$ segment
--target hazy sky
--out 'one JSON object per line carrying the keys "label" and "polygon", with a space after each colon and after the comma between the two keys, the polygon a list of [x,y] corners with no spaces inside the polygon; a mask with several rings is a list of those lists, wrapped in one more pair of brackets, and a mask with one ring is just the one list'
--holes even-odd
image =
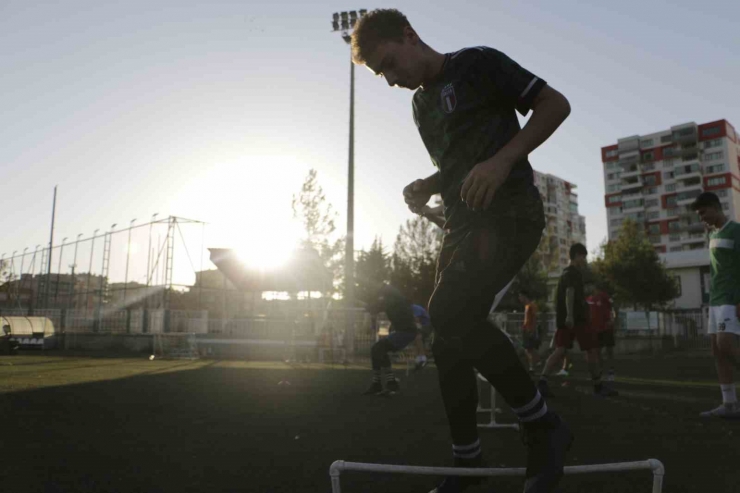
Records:
{"label": "hazy sky", "polygon": [[[143,222],[156,212],[207,221],[206,246],[236,247],[254,241],[285,243],[291,195],[297,191],[309,168],[315,168],[330,201],[339,212],[339,228],[345,225],[349,79],[349,50],[337,33],[330,32],[331,13],[345,9],[396,7],[405,12],[423,40],[439,51],[448,52],[467,46],[488,45],[501,50],[568,96],[573,114],[552,139],[530,156],[535,168],[577,183],[581,213],[587,217],[588,247],[592,250],[607,235],[599,148],[625,136],[652,132],[689,121],[700,123],[725,118],[740,129],[738,5],[734,2],[658,1],[585,2],[565,1],[479,1],[348,4],[338,2],[170,1],[88,1],[45,2],[0,0],[0,204],[2,208],[0,253],[47,243],[53,186],[59,184],[57,238],[128,224],[134,217]],[[390,88],[364,68],[358,68],[356,82],[356,247],[367,247],[378,234],[390,248],[400,224],[410,217],[400,194],[404,184],[434,172],[411,117],[411,91]]]}

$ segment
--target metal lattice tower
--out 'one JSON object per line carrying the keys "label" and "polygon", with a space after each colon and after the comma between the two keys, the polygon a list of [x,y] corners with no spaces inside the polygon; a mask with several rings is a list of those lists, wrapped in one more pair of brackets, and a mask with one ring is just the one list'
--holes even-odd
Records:
{"label": "metal lattice tower", "polygon": [[170,217],[167,234],[166,245],[165,281],[165,292],[164,305],[165,309],[169,309],[170,295],[172,288],[173,267],[174,255],[175,231],[177,227],[177,217]]}

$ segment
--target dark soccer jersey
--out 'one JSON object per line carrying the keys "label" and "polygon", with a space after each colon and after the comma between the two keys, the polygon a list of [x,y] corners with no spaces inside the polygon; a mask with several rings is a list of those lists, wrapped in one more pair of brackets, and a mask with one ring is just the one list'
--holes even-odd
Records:
{"label": "dark soccer jersey", "polygon": [[377,302],[371,311],[380,311],[385,312],[391,324],[391,331],[403,331],[414,332],[417,330],[411,303],[407,300],[399,290],[389,285],[385,285],[379,290]]}
{"label": "dark soccer jersey", "polygon": [[497,50],[486,47],[473,47],[447,55],[441,74],[434,82],[416,91],[413,98],[413,114],[423,141],[434,164],[439,169],[447,230],[470,224],[479,216],[505,213],[516,205],[511,199],[528,192],[533,188],[533,171],[526,157],[516,163],[505,183],[497,192],[489,210],[483,213],[473,213],[460,198],[462,183],[471,169],[477,164],[492,157],[521,130],[515,113],[527,114],[535,98],[546,83]]}
{"label": "dark soccer jersey", "polygon": [[564,327],[567,316],[566,292],[568,288],[574,288],[575,293],[574,302],[574,324],[577,326],[586,326],[588,319],[588,306],[585,299],[584,292],[583,274],[575,266],[568,266],[563,272],[559,280],[557,288],[556,321],[557,328]]}

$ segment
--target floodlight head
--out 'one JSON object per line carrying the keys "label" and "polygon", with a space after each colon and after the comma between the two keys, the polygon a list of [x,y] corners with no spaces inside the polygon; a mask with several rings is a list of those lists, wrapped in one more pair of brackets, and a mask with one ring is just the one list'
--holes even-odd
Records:
{"label": "floodlight head", "polygon": [[367,9],[360,9],[359,12],[359,16],[362,17],[367,14]]}
{"label": "floodlight head", "polygon": [[341,17],[342,21],[344,21],[348,20],[348,12],[344,11],[346,12],[341,12]]}
{"label": "floodlight head", "polygon": [[339,29],[339,22],[335,20],[333,21],[332,22],[332,27],[333,31],[338,31]]}
{"label": "floodlight head", "polygon": [[349,16],[352,21],[356,21],[357,19],[357,12],[355,11],[350,11],[349,14]]}
{"label": "floodlight head", "polygon": [[338,22],[339,18],[339,14],[334,12],[332,17],[333,21]]}
{"label": "floodlight head", "polygon": [[343,40],[347,43],[350,44],[351,42],[351,36],[346,32],[345,31],[342,35]]}
{"label": "floodlight head", "polygon": [[349,23],[347,19],[342,19],[341,25],[341,29],[344,31],[349,30],[350,28]]}

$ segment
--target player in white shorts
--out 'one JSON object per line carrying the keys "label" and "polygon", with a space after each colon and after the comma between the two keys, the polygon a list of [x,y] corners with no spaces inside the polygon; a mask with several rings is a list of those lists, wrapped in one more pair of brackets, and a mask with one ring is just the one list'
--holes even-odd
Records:
{"label": "player in white shorts", "polygon": [[711,230],[709,237],[711,286],[710,291],[709,324],[708,332],[710,337],[723,399],[723,403],[715,409],[701,413],[701,417],[740,418],[740,406],[737,399],[733,372],[734,368],[740,369],[740,225],[725,216],[718,196],[710,192],[701,193],[692,205],[692,209],[697,212],[701,219]]}

